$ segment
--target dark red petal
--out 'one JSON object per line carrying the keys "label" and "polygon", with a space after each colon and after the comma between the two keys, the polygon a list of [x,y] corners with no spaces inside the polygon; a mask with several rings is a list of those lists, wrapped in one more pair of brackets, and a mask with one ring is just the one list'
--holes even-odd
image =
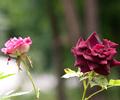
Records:
{"label": "dark red petal", "polygon": [[115,48],[119,45],[118,44],[109,40],[105,39],[103,39],[103,45],[107,46],[108,47]]}
{"label": "dark red petal", "polygon": [[83,56],[86,60],[93,61],[94,61],[93,57],[89,55],[83,54]]}
{"label": "dark red petal", "polygon": [[114,49],[111,49],[111,51],[109,51],[109,57],[108,55],[107,60],[112,60],[113,58],[117,53],[118,52]]}
{"label": "dark red petal", "polygon": [[83,65],[87,62],[86,61],[82,56],[76,56],[75,62],[74,66],[78,66]]}
{"label": "dark red petal", "polygon": [[91,71],[88,65],[87,66],[87,62],[85,65],[80,66],[81,72],[83,72],[83,73]]}
{"label": "dark red petal", "polygon": [[95,58],[95,56],[91,56],[84,54],[83,55],[83,56],[85,59],[94,63],[103,64],[107,64],[108,63],[106,59],[102,59],[96,56]]}
{"label": "dark red petal", "polygon": [[111,61],[111,66],[110,64],[111,68],[113,66],[120,66],[120,61],[118,61],[114,59],[114,60]]}
{"label": "dark red petal", "polygon": [[98,65],[98,67],[94,69],[95,72],[102,75],[108,75],[110,72],[110,66],[108,65]]}
{"label": "dark red petal", "polygon": [[88,62],[89,69],[92,71],[93,70],[97,67],[97,64],[90,62]]}
{"label": "dark red petal", "polygon": [[76,48],[72,48],[71,51],[74,56],[76,55]]}
{"label": "dark red petal", "polygon": [[77,56],[75,62],[75,64],[73,64],[77,67],[81,67],[80,68],[83,73],[88,72],[90,71],[87,61],[88,60],[86,60],[81,56]]}
{"label": "dark red petal", "polygon": [[82,48],[86,48],[87,46],[86,42],[81,38],[80,38],[77,43],[76,46],[77,49]]}
{"label": "dark red petal", "polygon": [[80,38],[77,42],[76,47],[80,45],[80,43],[84,41],[83,38]]}
{"label": "dark red petal", "polygon": [[88,38],[86,41],[86,42],[90,48],[94,48],[92,47],[95,46],[97,44],[101,44],[101,42],[97,34],[95,33],[97,32],[93,32]]}

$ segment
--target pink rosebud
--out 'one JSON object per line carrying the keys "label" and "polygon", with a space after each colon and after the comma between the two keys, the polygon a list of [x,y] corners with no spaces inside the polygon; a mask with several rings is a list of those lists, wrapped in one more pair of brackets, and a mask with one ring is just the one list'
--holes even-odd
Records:
{"label": "pink rosebud", "polygon": [[10,39],[5,43],[5,47],[0,50],[3,52],[3,53],[8,55],[12,57],[16,57],[22,55],[20,54],[27,53],[29,50],[30,46],[32,43],[32,41],[30,37],[27,37],[23,39],[22,37],[17,38],[15,37]]}

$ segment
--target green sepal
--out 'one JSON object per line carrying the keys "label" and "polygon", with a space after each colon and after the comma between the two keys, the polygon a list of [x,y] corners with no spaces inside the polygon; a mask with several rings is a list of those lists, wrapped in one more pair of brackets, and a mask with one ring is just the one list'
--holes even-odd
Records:
{"label": "green sepal", "polygon": [[26,58],[26,62],[28,62],[28,66],[29,64],[32,69],[33,67],[32,61],[30,57],[30,56],[27,55]]}

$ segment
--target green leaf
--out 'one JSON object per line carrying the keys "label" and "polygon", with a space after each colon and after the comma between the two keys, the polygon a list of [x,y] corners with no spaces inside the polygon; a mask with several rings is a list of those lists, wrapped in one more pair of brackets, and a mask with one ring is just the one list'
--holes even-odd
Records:
{"label": "green leaf", "polygon": [[112,86],[120,86],[120,80],[115,80],[111,79],[109,82],[109,85]]}
{"label": "green leaf", "polygon": [[64,78],[68,78],[75,77],[79,77],[83,75],[82,71],[81,73],[79,69],[77,72],[72,70],[68,68],[67,68],[65,69],[64,70],[66,74],[61,77]]}
{"label": "green leaf", "polygon": [[101,75],[99,75],[95,76],[91,81],[90,79],[90,85],[91,87],[96,86],[96,85],[101,87],[107,89],[108,83],[108,81],[106,77]]}
{"label": "green leaf", "polygon": [[5,74],[2,72],[0,72],[0,80],[3,79],[4,79],[11,76],[16,75],[14,74]]}
{"label": "green leaf", "polygon": [[8,98],[19,96],[27,94],[31,92],[32,91],[24,91],[26,92],[21,92],[15,93],[1,97],[0,100],[6,99],[10,99]]}

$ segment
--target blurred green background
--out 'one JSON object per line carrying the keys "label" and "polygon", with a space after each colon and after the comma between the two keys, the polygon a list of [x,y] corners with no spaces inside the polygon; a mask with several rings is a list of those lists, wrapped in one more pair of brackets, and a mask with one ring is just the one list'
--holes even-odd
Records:
{"label": "blurred green background", "polygon": [[[82,87],[77,79],[67,80],[61,79],[61,77],[64,73],[63,69],[67,67],[74,69],[73,64],[74,66],[74,58],[71,53],[71,49],[75,44],[77,40],[80,36],[87,37],[91,32],[96,31],[101,37],[110,39],[119,44],[120,42],[120,0],[0,0],[0,46],[2,47],[4,42],[9,38],[14,36],[18,37],[20,36],[24,37],[29,36],[32,38],[33,43],[31,49],[29,53],[33,61],[34,69],[31,70],[33,75],[35,75],[35,79],[37,77],[38,84],[46,85],[46,82],[48,87],[44,86],[43,91],[41,90],[40,96],[41,100],[80,100],[81,95]],[[116,87],[103,92],[92,99],[93,100],[120,100],[120,88]],[[120,68],[113,68],[111,73],[110,78],[119,78],[120,72]],[[27,95],[19,97],[13,98],[11,100],[34,100],[33,95]],[[25,88],[22,83],[17,90],[21,90],[22,86]],[[48,79],[51,81],[46,81],[42,81],[42,79]],[[118,59],[120,59],[120,54],[117,55]],[[47,92],[46,88],[50,88]],[[117,50],[120,52],[120,49]],[[40,77],[40,81],[38,81],[39,79]],[[50,79],[51,74],[51,80]]]}

